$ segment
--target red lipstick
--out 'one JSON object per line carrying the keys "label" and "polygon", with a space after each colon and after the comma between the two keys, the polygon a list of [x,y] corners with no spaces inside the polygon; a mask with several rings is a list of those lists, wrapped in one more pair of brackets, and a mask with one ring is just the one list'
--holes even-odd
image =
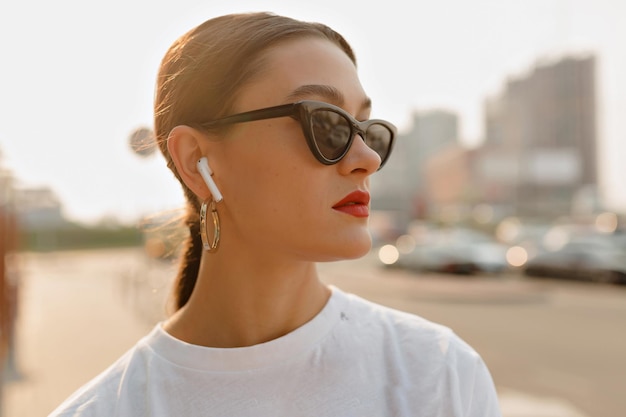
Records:
{"label": "red lipstick", "polygon": [[347,195],[341,200],[335,204],[332,208],[355,217],[369,217],[369,210],[370,194],[364,191],[358,190]]}

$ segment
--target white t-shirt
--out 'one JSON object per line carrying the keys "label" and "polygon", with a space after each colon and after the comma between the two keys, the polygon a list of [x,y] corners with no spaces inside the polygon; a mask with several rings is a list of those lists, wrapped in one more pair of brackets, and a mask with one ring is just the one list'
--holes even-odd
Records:
{"label": "white t-shirt", "polygon": [[136,417],[140,416],[169,417],[213,416],[284,417],[324,416],[499,417],[500,413],[495,388],[489,372],[479,355],[449,329],[416,316],[378,305],[333,287],[329,302],[316,317],[291,333],[270,342],[243,348],[209,348],[188,344],[172,337],[159,325],[113,365],[66,400],[50,417]]}

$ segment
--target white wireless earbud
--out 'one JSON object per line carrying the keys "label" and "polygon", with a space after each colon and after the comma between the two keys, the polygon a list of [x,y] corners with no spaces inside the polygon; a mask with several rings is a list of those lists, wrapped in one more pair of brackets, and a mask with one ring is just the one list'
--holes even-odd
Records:
{"label": "white wireless earbud", "polygon": [[206,157],[203,157],[198,160],[197,165],[198,169],[200,173],[211,193],[215,202],[220,202],[223,198],[217,186],[211,177],[213,173],[208,164],[208,161]]}

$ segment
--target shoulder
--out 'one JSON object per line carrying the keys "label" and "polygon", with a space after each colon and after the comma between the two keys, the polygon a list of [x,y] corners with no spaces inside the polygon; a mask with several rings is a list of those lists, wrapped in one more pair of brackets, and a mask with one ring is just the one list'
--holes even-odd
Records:
{"label": "shoulder", "polygon": [[428,320],[418,315],[398,310],[366,300],[353,294],[341,293],[342,302],[346,317],[342,323],[342,331],[355,340],[352,351],[360,350],[367,355],[369,363],[379,363],[382,372],[392,374],[390,381],[404,381],[403,392],[430,392],[428,398],[441,398],[441,404],[456,410],[449,415],[486,416],[498,416],[497,396],[491,375],[482,358],[477,351],[448,327]]}
{"label": "shoulder", "polygon": [[419,315],[396,309],[367,300],[357,295],[340,292],[346,311],[347,318],[353,318],[357,325],[370,330],[375,330],[386,336],[389,343],[396,343],[406,346],[408,351],[419,351],[421,355],[426,351],[432,351],[436,356],[440,357],[446,361],[455,363],[465,361],[473,362],[481,359],[479,354],[467,343],[462,339],[449,327],[429,320]]}
{"label": "shoulder", "polygon": [[406,364],[418,365],[421,369],[428,368],[430,372],[455,373],[459,375],[471,375],[476,368],[482,366],[482,359],[476,350],[447,326],[432,321],[418,315],[375,303],[353,294],[345,293],[338,290],[338,296],[343,313],[343,320],[351,325],[343,328],[349,331],[353,337],[362,338],[362,343],[378,340],[378,345],[384,350],[383,354],[390,354]]}
{"label": "shoulder", "polygon": [[146,363],[151,351],[147,343],[148,335],[101,373],[81,387],[70,396],[47,417],[100,417],[117,415],[120,391],[122,386],[130,381],[136,386],[143,384],[146,379]]}
{"label": "shoulder", "polygon": [[114,415],[116,390],[126,367],[126,362],[127,354],[99,375],[84,385],[76,391],[52,412],[48,417],[91,417],[109,415]]}
{"label": "shoulder", "polygon": [[355,326],[371,330],[375,329],[394,339],[398,338],[407,342],[420,343],[434,343],[445,349],[451,340],[457,337],[449,327],[436,323],[418,315],[396,309],[367,300],[357,295],[335,289],[342,309],[346,312],[341,316],[345,320],[351,320]]}

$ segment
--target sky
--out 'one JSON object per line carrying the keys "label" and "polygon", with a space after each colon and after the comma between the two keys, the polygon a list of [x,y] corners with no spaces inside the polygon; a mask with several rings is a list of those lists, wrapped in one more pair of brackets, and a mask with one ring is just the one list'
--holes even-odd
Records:
{"label": "sky", "polygon": [[390,119],[402,130],[409,128],[412,112],[437,108],[449,109],[460,115],[460,140],[468,146],[476,146],[482,141],[482,107],[485,99],[500,92],[508,78],[526,75],[537,63],[572,55],[594,53],[597,57],[599,161],[601,188],[608,208],[626,210],[626,188],[623,162],[626,158],[626,0],[384,0],[323,0],[297,2],[292,0],[245,1],[179,0],[111,0],[104,2],[72,0],[4,0],[0,6],[0,166],[10,169],[20,187],[51,187],[63,203],[66,217],[88,223],[112,216],[128,223],[148,214],[183,206],[183,193],[159,154],[144,159],[131,152],[127,138],[136,127],[151,126],[155,77],[160,60],[175,38],[211,17],[234,12],[269,11],[303,20],[323,22],[343,34],[356,52],[362,84],[373,101],[373,117]]}

